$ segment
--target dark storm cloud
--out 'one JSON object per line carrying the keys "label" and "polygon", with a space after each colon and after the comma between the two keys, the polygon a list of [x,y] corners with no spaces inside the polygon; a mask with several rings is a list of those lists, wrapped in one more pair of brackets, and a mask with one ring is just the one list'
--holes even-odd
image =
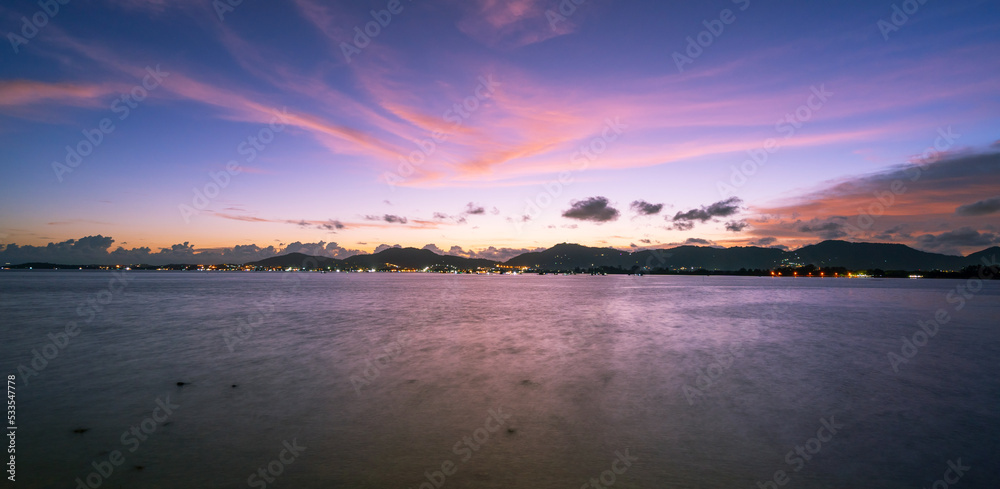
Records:
{"label": "dark storm cloud", "polygon": [[610,206],[607,198],[601,196],[598,196],[579,201],[575,201],[571,203],[571,208],[563,213],[563,217],[574,219],[596,222],[603,222],[614,221],[620,216],[620,212],[616,209]]}
{"label": "dark storm cloud", "polygon": [[630,206],[635,212],[641,215],[654,215],[660,213],[664,206],[664,204],[654,204],[641,200],[636,200],[631,203]]}
{"label": "dark storm cloud", "polygon": [[[984,196],[995,195],[1000,185],[1000,153],[979,154],[940,154],[940,159],[897,165],[884,172],[857,176],[832,182],[824,189],[800,196],[787,205],[780,207],[756,209],[765,214],[787,216],[797,214],[821,218],[830,214],[869,208],[875,204],[886,205],[877,199],[892,203],[893,213],[878,216],[879,222],[888,227],[897,225],[907,218],[923,218],[928,214],[956,214],[961,217],[972,216],[963,212],[985,212],[991,208],[993,198],[970,204],[967,195]],[[851,219],[853,225],[857,220]]]}
{"label": "dark storm cloud", "polygon": [[1000,243],[1000,235],[990,232],[980,232],[970,227],[963,227],[958,229],[938,234],[939,235],[924,234],[916,238],[916,245],[918,248],[950,254],[957,254],[959,248],[968,247],[980,247],[985,248]]}
{"label": "dark storm cloud", "polygon": [[955,213],[960,216],[979,216],[991,214],[1000,211],[1000,196],[979,201],[971,204],[959,206],[956,210]]}
{"label": "dark storm cloud", "polygon": [[686,245],[711,245],[711,242],[707,240],[699,238],[689,238],[683,243]]}
{"label": "dark storm cloud", "polygon": [[764,237],[750,242],[749,244],[755,246],[767,246],[772,244],[776,242],[778,238],[772,237]]}
{"label": "dark storm cloud", "polygon": [[798,227],[799,232],[812,234],[826,240],[835,239],[847,236],[846,232],[843,231],[844,227],[843,223],[830,220],[823,222],[814,219],[811,223],[804,224]]}
{"label": "dark storm cloud", "polygon": [[705,222],[716,217],[727,217],[735,214],[740,211],[742,204],[742,200],[736,197],[731,198],[702,207],[698,209],[694,209],[684,212],[679,212],[673,217],[673,221],[696,221]]}

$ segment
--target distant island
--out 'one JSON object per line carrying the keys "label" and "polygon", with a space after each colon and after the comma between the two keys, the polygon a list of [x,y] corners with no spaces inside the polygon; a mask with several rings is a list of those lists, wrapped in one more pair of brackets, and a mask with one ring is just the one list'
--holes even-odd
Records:
{"label": "distant island", "polygon": [[293,253],[247,263],[210,265],[198,264],[147,265],[141,264],[97,265],[63,265],[47,263],[27,263],[3,267],[7,269],[92,269],[252,271],[397,272],[470,273],[564,273],[587,274],[686,274],[806,276],[829,277],[848,276],[952,278],[976,275],[984,268],[997,269],[1000,247],[991,247],[964,257],[924,252],[901,244],[863,243],[830,240],[791,251],[761,247],[742,247],[722,248],[703,246],[680,246],[672,248],[635,251],[590,247],[564,242],[543,251],[525,253],[503,262],[438,254],[426,249],[406,248],[391,248],[372,254],[357,255],[342,259]]}

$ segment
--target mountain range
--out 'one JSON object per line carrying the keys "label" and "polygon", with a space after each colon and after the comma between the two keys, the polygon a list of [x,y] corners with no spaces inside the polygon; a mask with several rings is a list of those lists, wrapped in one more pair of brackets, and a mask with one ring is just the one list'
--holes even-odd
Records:
{"label": "mountain range", "polygon": [[[995,263],[1000,254],[1000,247],[995,246],[963,257],[921,251],[902,244],[862,243],[828,240],[792,251],[754,246],[723,248],[685,245],[672,248],[631,251],[563,243],[542,251],[523,253],[504,262],[450,255],[442,255],[426,249],[408,248],[389,248],[373,254],[356,255],[343,259],[292,253],[243,264],[250,267],[361,270],[473,270],[486,268],[507,267],[554,271],[618,270],[623,271],[657,270],[703,270],[714,271],[764,270],[811,265],[818,267],[840,267],[852,270],[904,270],[909,271],[958,270],[970,266]],[[108,268],[100,265],[79,266],[44,263],[26,263],[10,267],[43,269],[62,268]],[[163,267],[149,266],[132,266],[138,268],[196,269],[197,265],[168,265]]]}
{"label": "mountain range", "polygon": [[968,266],[982,264],[982,260],[1000,256],[1000,247],[992,247],[964,257],[925,252],[901,244],[857,243],[835,240],[830,240],[791,251],[785,251],[777,248],[747,247],[718,248],[705,246],[682,246],[659,250],[624,251],[612,248],[598,248],[566,243],[556,245],[544,251],[524,253],[504,262],[437,254],[429,250],[412,248],[390,248],[374,254],[357,255],[341,260],[293,253],[246,264],[251,266],[272,267],[301,267],[305,264],[317,268],[376,269],[392,268],[419,269],[438,267],[462,269],[474,269],[501,266],[547,270],[599,269],[605,267],[627,270],[644,269],[704,269],[708,270],[771,269],[789,266],[843,267],[853,270],[879,269],[888,270],[957,270]]}

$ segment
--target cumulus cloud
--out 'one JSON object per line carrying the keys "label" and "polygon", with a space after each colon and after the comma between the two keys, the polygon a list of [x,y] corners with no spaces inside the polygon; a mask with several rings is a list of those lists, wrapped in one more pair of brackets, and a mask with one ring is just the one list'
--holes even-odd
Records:
{"label": "cumulus cloud", "polygon": [[741,210],[742,204],[742,200],[736,197],[731,198],[702,207],[698,209],[692,209],[685,212],[679,212],[673,217],[673,221],[696,221],[705,222],[716,217],[727,217],[735,214]]}
{"label": "cumulus cloud", "polygon": [[518,249],[512,248],[498,248],[491,246],[485,249],[477,250],[465,250],[459,246],[452,246],[448,253],[449,255],[460,256],[467,258],[480,259],[486,259],[500,262],[504,262],[514,257],[524,253],[542,251],[546,248],[522,248]]}
{"label": "cumulus cloud", "polygon": [[704,239],[698,238],[689,238],[683,243],[686,245],[710,245],[713,244],[709,241]]}
{"label": "cumulus cloud", "polygon": [[926,234],[916,237],[916,247],[927,250],[950,254],[959,254],[960,248],[977,247],[986,248],[1000,243],[1000,235],[992,232],[980,232],[970,227],[963,227],[955,230],[941,233],[936,235]]}
{"label": "cumulus cloud", "polygon": [[745,221],[730,221],[725,224],[726,231],[736,232],[740,232],[749,226],[749,223]]}
{"label": "cumulus cloud", "polygon": [[641,200],[636,200],[631,203],[630,206],[637,214],[644,215],[654,215],[660,213],[664,206],[664,204],[654,204]]}
{"label": "cumulus cloud", "polygon": [[480,215],[485,214],[486,211],[484,207],[471,202],[467,204],[464,214],[473,215]]}
{"label": "cumulus cloud", "polygon": [[[296,242],[290,243],[282,249],[277,251],[274,255],[282,255],[290,253],[301,253],[314,256],[321,256],[342,259],[359,254],[366,254],[366,252],[360,250],[343,248],[335,242],[304,243],[296,241]],[[247,260],[251,262],[256,260]]]}
{"label": "cumulus cloud", "polygon": [[434,244],[427,244],[421,249],[429,250],[435,253],[440,255],[444,255],[446,253],[442,249],[438,247]]}
{"label": "cumulus cloud", "polygon": [[0,263],[19,264],[33,262],[44,262],[71,265],[147,264],[152,265],[179,264],[219,264],[223,263],[240,264],[295,252],[341,259],[364,252],[358,250],[344,248],[333,242],[304,243],[296,242],[286,245],[261,247],[255,244],[200,249],[188,242],[176,244],[154,251],[148,247],[127,248],[120,246],[112,250],[114,238],[97,235],[39,246],[9,244],[5,246],[0,245]]}
{"label": "cumulus cloud", "polygon": [[1000,196],[986,199],[970,204],[960,206],[956,209],[955,213],[960,216],[979,216],[991,214],[1000,211]]}
{"label": "cumulus cloud", "polygon": [[380,244],[375,248],[374,253],[378,253],[385,250],[395,248],[402,248],[402,246],[398,244],[392,245],[384,244]]}
{"label": "cumulus cloud", "polygon": [[563,213],[563,217],[600,223],[617,220],[621,213],[616,209],[610,206],[607,198],[601,196],[598,196],[579,201],[572,201],[571,208]]}

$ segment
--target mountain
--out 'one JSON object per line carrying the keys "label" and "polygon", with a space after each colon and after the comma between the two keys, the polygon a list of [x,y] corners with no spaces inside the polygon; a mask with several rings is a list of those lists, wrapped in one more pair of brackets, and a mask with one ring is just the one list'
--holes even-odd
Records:
{"label": "mountain", "polygon": [[513,258],[503,264],[510,266],[570,270],[577,267],[584,268],[608,266],[613,267],[623,266],[631,261],[631,253],[611,248],[592,248],[576,244],[562,243],[540,252],[528,252]]}
{"label": "mountain", "polygon": [[781,265],[786,253],[781,250],[770,248],[748,247],[719,248],[691,246],[684,246],[663,250],[623,251],[611,248],[594,248],[573,244],[562,243],[544,251],[522,254],[505,262],[506,265],[555,270],[566,270],[608,267],[625,269],[686,268],[703,268],[711,270],[738,270],[742,268],[770,269]]}
{"label": "mountain", "polygon": [[969,261],[969,265],[990,263],[989,264],[997,263],[1000,259],[1000,247],[996,246],[971,254],[965,258]]}
{"label": "mountain", "polygon": [[389,248],[378,253],[367,255],[355,255],[345,259],[343,262],[346,267],[369,268],[379,268],[392,265],[402,268],[413,269],[420,269],[437,266],[448,266],[463,269],[491,268],[499,263],[490,260],[480,259],[472,259],[449,255],[439,255],[429,250],[412,248]]}
{"label": "mountain", "polygon": [[789,253],[793,258],[789,261],[805,264],[813,264],[817,266],[839,266],[854,270],[871,269],[896,270],[956,270],[974,262],[965,257],[923,252],[901,244],[865,243],[856,243],[837,240],[828,240],[820,243],[803,247]]}
{"label": "mountain", "polygon": [[540,252],[525,253],[509,260],[504,264],[551,270],[567,270],[609,267],[627,270],[664,268],[669,269],[698,269],[736,271],[744,268],[767,270],[782,266],[813,264],[820,267],[843,267],[854,270],[880,269],[887,270],[958,270],[966,266],[981,264],[981,258],[1000,257],[1000,247],[994,247],[964,257],[925,252],[901,244],[857,243],[835,240],[829,240],[792,251],[785,251],[774,248],[748,247],[719,248],[704,246],[681,246],[667,249],[632,252],[606,248],[596,248],[564,243]]}
{"label": "mountain", "polygon": [[300,253],[291,253],[289,254],[272,257],[253,262],[247,263],[245,265],[264,267],[277,267],[286,268],[290,267],[294,268],[311,267],[324,268],[329,267],[334,268],[342,266],[342,261],[337,259],[325,257],[313,256]]}
{"label": "mountain", "polygon": [[719,248],[692,246],[680,246],[672,249],[640,252],[635,254],[643,257],[640,267],[678,269],[682,268],[693,269],[703,268],[709,270],[727,270],[734,271],[742,268],[751,269],[771,269],[782,265],[784,259],[788,257],[785,252],[777,248],[745,247]]}
{"label": "mountain", "polygon": [[[814,265],[820,267],[842,267],[852,270],[903,270],[907,271],[960,270],[965,267],[997,262],[1000,257],[1000,247],[994,246],[964,257],[920,251],[901,244],[871,243],[858,243],[836,240],[829,240],[792,251],[785,251],[775,248],[747,247],[720,248],[704,246],[680,246],[668,249],[633,251],[582,246],[578,244],[562,243],[542,251],[524,253],[508,260],[504,265],[537,269],[568,271],[607,267],[627,271],[665,269],[699,269],[723,271],[768,270],[785,266]],[[500,263],[489,260],[437,254],[429,250],[412,248],[390,248],[374,254],[355,255],[343,260],[332,258],[293,253],[251,262],[245,265],[272,268],[302,268],[351,270],[397,268],[421,270],[434,267],[448,269],[471,270],[496,267]],[[76,268],[93,269],[104,268],[97,265],[61,265],[46,263],[26,263],[8,267],[18,269],[69,269]],[[185,269],[194,265],[169,265],[164,268]],[[158,268],[150,266],[132,265],[132,269]]]}

